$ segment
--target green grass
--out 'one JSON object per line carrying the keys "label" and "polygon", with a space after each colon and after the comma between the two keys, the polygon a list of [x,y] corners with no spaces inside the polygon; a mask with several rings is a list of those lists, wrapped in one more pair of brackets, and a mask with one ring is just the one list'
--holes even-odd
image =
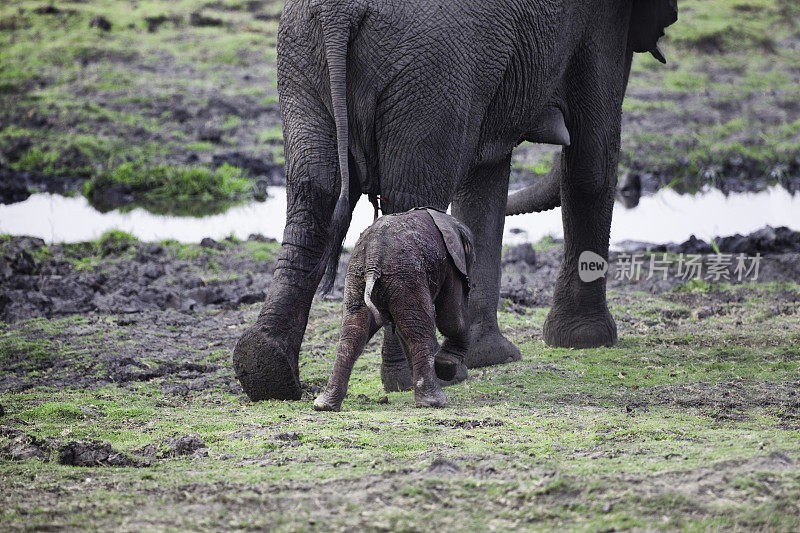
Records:
{"label": "green grass", "polygon": [[[796,314],[765,314],[788,293],[800,293],[797,283],[714,286],[713,291],[657,295],[611,291],[610,304],[620,328],[620,344],[612,348],[573,350],[546,347],[540,339],[546,308],[499,314],[501,330],[522,349],[522,362],[470,371],[469,381],[447,389],[449,404],[445,409],[415,409],[409,392],[384,393],[380,380],[380,338],[373,339],[355,367],[342,413],[314,413],[310,395],[298,402],[250,402],[229,391],[231,345],[259,310],[207,312],[186,321],[165,313],[160,322],[99,316],[58,321],[39,320],[2,326],[3,353],[50,353],[52,365],[27,373],[18,354],[2,360],[1,367],[34,380],[32,388],[0,394],[7,424],[34,435],[63,441],[100,439],[129,454],[151,445],[162,451],[174,435],[196,435],[207,444],[208,458],[157,459],[151,467],[78,469],[34,460],[15,462],[0,458],[5,523],[13,528],[76,525],[101,528],[111,523],[155,529],[215,527],[333,530],[373,528],[512,529],[796,529],[799,513],[800,469],[777,452],[797,461],[800,438],[792,395],[800,370],[799,332]],[[47,384],[71,375],[106,377],[107,355],[130,357],[153,369],[179,350],[179,359],[215,365],[209,388],[183,396],[164,393],[164,386],[193,379],[173,373],[147,381],[50,388]],[[320,299],[313,307],[301,355],[301,374],[306,383],[325,384],[339,332],[340,304]],[[691,318],[691,310],[716,301],[722,311],[702,321]],[[425,472],[436,456],[458,465],[455,472]],[[741,296],[711,300],[719,291]],[[50,495],[50,486],[65,487],[68,491]],[[666,319],[663,310],[685,310]],[[381,505],[363,504],[378,497]]]}
{"label": "green grass", "polygon": [[109,230],[102,235],[98,240],[97,245],[98,251],[103,255],[118,254],[127,250],[139,240],[134,236],[126,232],[118,230]]}
{"label": "green grass", "polygon": [[274,260],[281,245],[277,242],[272,242],[246,241],[244,244],[244,250],[242,254],[250,257],[258,261],[270,261]]}
{"label": "green grass", "polygon": [[14,365],[29,371],[40,370],[49,366],[54,355],[51,343],[45,339],[30,340],[4,331],[0,337],[0,365],[7,367]]}
{"label": "green grass", "polygon": [[244,177],[241,169],[225,164],[218,168],[170,166],[142,167],[133,163],[124,163],[108,173],[99,175],[84,184],[84,194],[91,200],[95,200],[107,189],[123,186],[140,198],[140,202],[147,205],[150,210],[158,213],[200,215],[223,211],[231,205],[251,198],[252,188],[252,181]]}
{"label": "green grass", "polygon": [[[680,5],[682,20],[670,34],[671,40],[676,43],[709,52],[751,52],[755,50],[774,51],[780,39],[788,34],[786,23],[793,17],[800,16],[800,12],[794,4],[787,0],[707,0],[685,3]],[[731,21],[736,21],[737,25],[731,25]]]}
{"label": "green grass", "polygon": [[[9,111],[0,130],[0,162],[15,169],[88,178],[98,186],[110,186],[132,165],[161,183],[151,186],[147,207],[168,212],[169,206],[153,197],[178,198],[180,212],[188,210],[187,194],[205,194],[209,189],[197,191],[187,187],[186,179],[216,180],[220,175],[207,167],[211,155],[235,143],[236,148],[265,157],[276,157],[281,145],[264,147],[255,140],[260,133],[274,128],[275,122],[265,125],[247,119],[260,101],[273,109],[277,121],[274,47],[278,21],[256,19],[254,14],[279,12],[281,5],[266,3],[253,11],[243,3],[204,8],[193,1],[153,1],[134,4],[113,0],[99,0],[57,6],[65,12],[53,15],[36,14],[35,9],[45,4],[37,1],[6,2],[0,8],[0,105]],[[221,144],[197,139],[202,123],[175,114],[191,108],[214,114],[215,101],[233,102],[236,110],[204,124],[227,132]],[[227,174],[211,193],[214,198],[203,197],[205,203],[249,192],[249,187]],[[191,26],[190,13],[200,10],[206,15],[224,19],[226,26],[213,28]],[[89,28],[89,21],[100,14],[114,24],[110,32]],[[164,16],[174,18],[153,32],[147,31],[146,17]],[[200,155],[201,161],[188,167],[181,162],[191,155]],[[28,146],[6,152],[21,139]],[[241,80],[245,72],[250,81]]]}
{"label": "green grass", "polygon": [[[67,12],[57,15],[39,15],[34,10],[45,4],[37,0],[15,0],[0,5],[0,108],[9,109],[0,131],[0,163],[19,170],[84,177],[106,187],[120,167],[132,162],[142,171],[170,167],[177,174],[187,172],[186,159],[197,155],[199,172],[206,171],[213,155],[232,150],[283,163],[282,131],[278,114],[275,57],[278,22],[268,17],[279,13],[283,3],[209,2],[152,0],[133,4],[119,0],[96,0],[58,5]],[[691,187],[707,171],[723,176],[742,171],[724,167],[730,160],[744,160],[742,178],[779,179],[800,152],[800,124],[792,118],[800,95],[800,59],[794,48],[800,39],[800,11],[793,0],[680,0],[680,20],[668,29],[662,46],[669,62],[665,67],[646,54],[636,54],[625,108],[621,164],[632,169],[668,173]],[[549,168],[551,159],[523,143],[514,157],[514,168],[544,174]],[[196,10],[225,22],[219,27],[192,27],[189,15]],[[114,25],[108,33],[88,26],[91,18],[102,14]],[[202,140],[197,133],[206,126],[223,132],[221,141]],[[146,17],[170,19],[150,33]],[[166,211],[165,202],[148,201],[145,206]],[[182,195],[182,188],[164,187],[164,195]],[[11,150],[22,140],[30,144],[23,149]]]}

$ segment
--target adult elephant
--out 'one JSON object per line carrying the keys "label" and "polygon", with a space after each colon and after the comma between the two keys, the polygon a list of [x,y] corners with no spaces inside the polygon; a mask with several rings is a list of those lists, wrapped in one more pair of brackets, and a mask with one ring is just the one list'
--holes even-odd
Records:
{"label": "adult elephant", "polygon": [[[287,0],[281,19],[278,40],[278,82],[284,130],[288,207],[283,242],[266,302],[255,324],[243,333],[233,354],[236,373],[250,399],[296,399],[301,396],[298,355],[313,296],[324,274],[323,290],[331,286],[353,208],[362,193],[378,195],[387,214],[425,205],[445,210],[452,202],[452,213],[468,225],[475,237],[475,287],[470,300],[471,342],[465,365],[473,367],[520,359],[519,350],[500,334],[496,316],[499,293],[501,247],[512,149],[524,140],[566,145],[548,178],[511,198],[509,213],[562,206],[564,230],[564,258],[556,284],[553,305],[544,326],[544,340],[553,346],[592,347],[616,343],[616,326],[607,308],[604,278],[585,284],[578,277],[578,256],[586,249],[607,258],[620,138],[621,108],[634,52],[649,52],[663,61],[656,42],[677,18],[676,0]],[[391,334],[384,336],[382,378],[387,390],[410,388],[410,373],[396,341]]]}

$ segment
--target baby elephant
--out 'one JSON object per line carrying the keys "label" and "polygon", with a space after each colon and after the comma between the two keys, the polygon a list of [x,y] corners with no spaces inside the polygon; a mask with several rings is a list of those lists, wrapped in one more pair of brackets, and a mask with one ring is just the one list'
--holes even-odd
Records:
{"label": "baby elephant", "polygon": [[[365,345],[383,324],[388,323],[393,327],[412,370],[415,404],[419,407],[443,407],[447,401],[439,381],[459,381],[466,378],[466,368],[463,363],[469,343],[468,301],[470,273],[474,257],[471,233],[467,227],[445,213],[431,208],[418,208],[404,213],[383,216],[360,235],[352,254],[346,276],[341,334],[332,373],[325,390],[313,403],[316,410],[338,411],[345,396],[351,372]],[[438,345],[435,327],[446,337],[442,345]]]}

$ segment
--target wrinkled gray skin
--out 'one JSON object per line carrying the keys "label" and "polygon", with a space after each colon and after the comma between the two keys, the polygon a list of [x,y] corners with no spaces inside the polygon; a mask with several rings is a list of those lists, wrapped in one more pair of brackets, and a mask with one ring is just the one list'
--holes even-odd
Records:
{"label": "wrinkled gray skin", "polygon": [[[473,261],[471,234],[467,228],[448,215],[441,215],[459,240],[467,271],[464,275],[456,267],[440,232],[430,215],[425,210],[414,210],[400,214],[381,217],[361,235],[354,248],[348,267],[344,294],[342,328],[332,372],[325,391],[313,402],[315,410],[338,411],[345,396],[351,372],[365,345],[380,327],[388,323],[395,333],[411,370],[415,404],[419,407],[444,407],[447,398],[441,388],[440,379],[448,384],[466,379],[466,371],[462,363],[469,345],[468,279]],[[437,327],[445,338],[440,348],[434,331]]]}
{"label": "wrinkled gray skin", "polygon": [[[470,368],[520,359],[520,351],[499,333],[496,316],[499,291],[501,246],[512,148],[524,140],[565,145],[557,165],[545,180],[509,199],[509,214],[562,206],[565,246],[551,311],[544,325],[544,340],[552,346],[593,347],[616,343],[616,326],[606,306],[604,278],[587,284],[578,278],[577,260],[584,249],[607,257],[620,138],[621,110],[633,53],[649,51],[662,60],[656,41],[677,17],[676,0],[287,0],[281,20],[278,41],[278,80],[284,129],[288,203],[283,244],[266,302],[256,323],[243,334],[234,352],[234,370],[251,399],[300,397],[298,355],[312,299],[324,272],[329,287],[354,206],[363,192],[380,193],[387,214],[425,205],[445,209],[452,201],[452,213],[472,230],[476,250],[475,290],[470,299],[471,345],[466,361]],[[396,339],[388,332],[384,336],[382,377],[386,390],[408,389],[412,378]]]}

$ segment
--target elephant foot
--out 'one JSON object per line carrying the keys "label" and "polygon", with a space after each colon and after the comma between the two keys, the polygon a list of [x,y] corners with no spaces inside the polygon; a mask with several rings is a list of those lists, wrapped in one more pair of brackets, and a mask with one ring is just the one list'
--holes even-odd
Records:
{"label": "elephant foot", "polygon": [[472,340],[466,358],[466,364],[467,368],[475,368],[513,362],[521,360],[522,356],[518,348],[496,330],[492,331],[482,331],[473,329]]}
{"label": "elephant foot", "polygon": [[466,380],[468,375],[467,368],[463,361],[463,357],[459,357],[458,355],[446,352],[440,352],[435,356],[434,366],[434,370],[439,382],[440,386],[451,386],[462,382]]}
{"label": "elephant foot", "polygon": [[447,400],[445,393],[438,387],[436,388],[425,392],[414,390],[414,398],[415,406],[421,408],[428,407],[441,408],[446,406]]}
{"label": "elephant foot", "polygon": [[313,408],[318,411],[326,411],[337,412],[341,410],[342,399],[337,400],[333,395],[327,393],[326,391],[316,398],[313,404]]}
{"label": "elephant foot", "polygon": [[381,377],[382,383],[386,392],[406,391],[413,389],[413,380],[411,371],[404,359],[396,364],[381,363]]}
{"label": "elephant foot", "polygon": [[617,329],[616,324],[607,308],[596,314],[589,315],[553,308],[548,315],[543,328],[543,340],[550,346],[572,348],[592,348],[615,345],[617,341]]}
{"label": "elephant foot", "polygon": [[303,396],[296,367],[291,361],[290,356],[280,344],[255,326],[246,330],[238,341],[233,354],[233,364],[236,376],[242,386],[243,390],[252,401],[257,401],[269,399],[290,400],[299,400]]}

